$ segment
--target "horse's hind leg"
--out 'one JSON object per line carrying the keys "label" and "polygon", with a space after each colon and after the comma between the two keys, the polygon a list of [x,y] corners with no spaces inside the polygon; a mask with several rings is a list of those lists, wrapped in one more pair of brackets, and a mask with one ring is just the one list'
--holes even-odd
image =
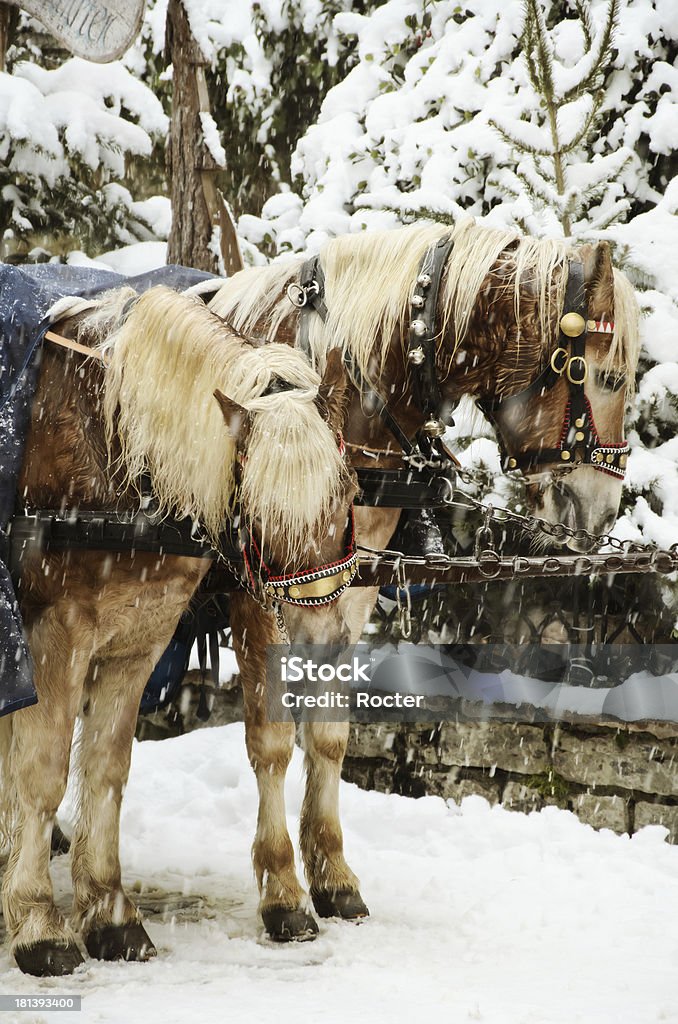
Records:
{"label": "horse's hind leg", "polygon": [[72,843],[72,866],[74,889],[74,921],[82,930],[86,948],[92,957],[107,960],[146,960],[157,953],[143,926],[138,911],[123,889],[119,857],[119,827],[122,796],[128,775],[134,734],[141,694],[157,658],[153,655],[112,658],[96,663],[87,685],[82,712],[82,732],[79,751],[80,797],[79,816]]}
{"label": "horse's hind leg", "polygon": [[349,723],[309,722],[304,727],[305,764],[307,775],[301,818],[300,842],[307,877],[314,906],[319,916],[355,919],[368,916],[368,910],[360,895],[358,880],[345,861],[343,851],[343,839],[339,816],[339,789],[341,769],[349,735]]}
{"label": "horse's hind leg", "polygon": [[254,868],[261,895],[260,909],[264,924],[270,936],[277,941],[304,940],[313,939],[319,931],[316,922],[306,909],[307,897],[297,878],[292,843],[287,829],[284,796],[285,775],[294,749],[295,727],[293,722],[270,722],[267,715],[265,677],[267,644],[280,643],[272,615],[264,613],[247,594],[237,594],[231,600],[231,625],[240,671],[244,700],[247,752],[256,776],[259,794],[257,829],[252,851]]}
{"label": "horse's hind leg", "polygon": [[31,631],[31,647],[35,664],[39,704],[14,713],[13,733],[8,772],[14,810],[12,848],[3,883],[3,906],[5,919],[17,963],[24,972],[40,976],[70,974],[83,960],[72,932],[55,906],[49,869],[51,837],[54,818],[65,791],[73,729],[89,655],[79,653],[73,637],[51,611]]}

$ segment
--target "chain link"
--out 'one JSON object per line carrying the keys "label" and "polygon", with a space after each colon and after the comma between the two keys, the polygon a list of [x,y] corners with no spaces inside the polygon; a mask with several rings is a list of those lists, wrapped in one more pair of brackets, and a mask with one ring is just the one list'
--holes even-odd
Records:
{"label": "chain link", "polygon": [[[450,499],[442,497],[445,504],[471,508],[482,513],[484,517],[484,528],[489,527],[490,522],[501,524],[511,522],[522,527],[528,534],[534,535],[540,533],[556,541],[562,541],[567,538],[572,539],[580,543],[585,542],[596,549],[607,545],[620,553],[649,551],[656,552],[662,550],[652,543],[643,543],[635,541],[623,541],[608,534],[593,534],[583,528],[574,529],[561,522],[551,523],[538,517],[527,514],[522,514],[501,506],[497,507],[483,502],[469,494],[462,492],[461,497],[465,498],[467,503],[458,502],[454,496]],[[467,484],[476,484],[480,481],[467,471],[459,471],[457,475]],[[678,549],[678,545],[673,545],[670,551],[673,555]]]}
{"label": "chain link", "polygon": [[[492,525],[504,526],[509,522],[520,527],[530,536],[542,535],[559,543],[569,539],[595,550],[605,546],[613,550],[605,557],[604,571],[618,572],[633,565],[634,570],[669,573],[678,569],[678,544],[674,544],[669,550],[658,548],[655,544],[619,539],[608,534],[593,534],[583,528],[574,529],[561,522],[551,523],[541,518],[484,502],[467,493],[455,493],[443,498],[444,504],[480,512],[484,521],[476,532],[473,557],[455,558],[442,552],[434,552],[419,556],[408,555],[400,551],[391,549],[376,549],[360,544],[359,549],[372,561],[391,564],[398,570],[398,588],[407,588],[401,583],[406,565],[440,571],[462,565],[477,568],[486,579],[494,578],[502,569],[502,578],[525,575],[527,559],[522,556],[514,556],[507,576],[503,556],[495,549]],[[530,571],[531,575],[554,575],[578,561],[581,572],[586,573],[587,554],[562,555],[550,554],[542,559],[541,573]],[[466,471],[459,471],[457,475],[468,485],[480,482]]]}

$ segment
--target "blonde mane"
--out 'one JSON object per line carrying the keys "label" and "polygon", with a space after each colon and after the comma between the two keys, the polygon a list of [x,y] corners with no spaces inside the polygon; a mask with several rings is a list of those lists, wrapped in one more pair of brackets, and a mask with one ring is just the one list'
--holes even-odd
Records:
{"label": "blonde mane", "polygon": [[[455,243],[447,263],[443,286],[444,317],[439,329],[441,338],[449,326],[454,329],[455,351],[445,353],[451,359],[467,337],[471,315],[484,281],[495,264],[504,262],[510,275],[516,323],[520,323],[521,283],[528,281],[537,290],[539,327],[545,350],[552,345],[554,316],[562,307],[566,281],[560,270],[565,260],[577,251],[565,240],[536,239],[513,231],[479,227],[468,217],[452,228],[444,225],[414,225],[390,231],[347,235],[330,240],[319,254],[326,282],[326,300],[330,314],[325,325],[315,316],[310,324],[309,339],[314,365],[322,369],[327,352],[335,347],[350,351],[365,378],[374,380],[375,370],[381,372],[394,332],[403,332],[410,315],[410,299],[421,260],[427,248],[442,236],[451,233]],[[290,283],[298,281],[303,258],[242,272],[224,284],[209,306],[242,331],[256,331],[270,341],[293,309],[284,291]],[[638,353],[637,314],[633,310],[632,290],[623,276],[615,272],[615,332],[609,359],[614,367],[635,369]]]}
{"label": "blonde mane", "polygon": [[[110,452],[120,444],[120,462],[128,483],[134,485],[144,473],[150,476],[161,514],[191,515],[215,542],[224,526],[224,516],[233,514],[236,496],[235,467],[237,451],[213,392],[218,388],[252,414],[239,494],[246,517],[257,521],[263,536],[272,535],[286,542],[290,559],[303,552],[311,531],[321,527],[344,492],[347,474],[333,435],[315,405],[320,379],[301,354],[282,344],[256,348],[225,325],[197,298],[178,294],[165,287],[155,287],[142,295],[123,313],[130,291],[108,293],[83,323],[83,330],[99,329],[100,345],[107,358],[103,410]],[[264,395],[273,377],[280,376],[296,389]],[[112,334],[107,333],[115,319],[120,324]]]}

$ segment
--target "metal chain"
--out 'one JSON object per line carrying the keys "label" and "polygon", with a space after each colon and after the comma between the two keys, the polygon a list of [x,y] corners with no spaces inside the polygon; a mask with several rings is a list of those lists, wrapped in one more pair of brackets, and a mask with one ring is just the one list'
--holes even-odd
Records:
{"label": "metal chain", "polygon": [[280,602],[274,602],[273,606],[273,610],[280,638],[280,643],[290,648],[291,643],[289,634]]}
{"label": "metal chain", "polygon": [[[520,525],[528,534],[534,535],[540,533],[556,541],[561,541],[567,538],[580,542],[586,542],[596,549],[606,545],[621,553],[650,551],[655,552],[662,551],[655,544],[632,541],[623,541],[608,534],[593,534],[583,528],[574,529],[561,522],[553,523],[532,515],[519,513],[505,507],[485,503],[462,491],[461,497],[466,498],[466,503],[458,502],[455,496],[442,498],[444,504],[470,508],[483,513],[484,521],[483,528],[489,528],[490,521],[501,525],[510,522]],[[480,481],[471,473],[461,470],[457,474],[464,483],[476,484]],[[678,545],[673,545],[669,552],[673,554],[678,550]]]}
{"label": "metal chain", "polygon": [[[616,572],[628,567],[623,557],[631,555],[637,570],[668,573],[678,569],[678,544],[673,545],[668,551],[653,544],[634,541],[623,541],[608,534],[593,534],[583,528],[575,529],[561,522],[552,523],[535,516],[519,513],[507,508],[486,503],[466,493],[443,497],[445,505],[479,511],[483,516],[483,523],[476,532],[473,557],[456,558],[442,552],[432,552],[419,556],[392,549],[377,549],[364,545],[357,546],[372,561],[392,565],[398,573],[398,589],[406,589],[404,571],[407,566],[422,567],[440,572],[462,566],[467,570],[473,567],[480,569],[484,578],[495,578],[501,569],[502,578],[526,575],[526,565],[529,560],[521,556],[513,556],[513,570],[502,564],[505,560],[495,548],[491,525],[517,524],[531,536],[540,534],[560,542],[569,538],[580,543],[585,542],[594,550],[606,545],[613,550],[608,556],[599,556],[595,561],[605,560],[600,566],[603,571]],[[586,573],[589,562],[591,571],[595,571],[594,558],[585,554],[571,554],[564,556],[550,554],[538,560],[544,563],[542,572],[530,570],[530,575],[551,575],[575,561],[579,563],[579,572]],[[459,474],[466,483],[477,483],[467,471]]]}

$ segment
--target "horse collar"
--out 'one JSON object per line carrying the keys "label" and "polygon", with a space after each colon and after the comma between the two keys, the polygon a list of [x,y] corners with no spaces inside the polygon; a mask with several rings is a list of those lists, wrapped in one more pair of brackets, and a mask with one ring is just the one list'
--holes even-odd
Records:
{"label": "horse collar", "polygon": [[425,418],[420,438],[434,444],[445,432],[446,428],[454,423],[451,406],[443,401],[436,366],[436,348],[438,299],[443,272],[454,243],[451,237],[444,236],[427,249],[422,259],[411,300],[411,318],[409,329],[407,358],[412,370],[415,397]]}
{"label": "horse collar", "polygon": [[585,392],[588,370],[585,352],[588,333],[614,333],[613,321],[588,320],[583,263],[573,259],[569,264],[564,303],[565,311],[560,318],[558,344],[543,371],[523,390],[511,396],[491,399],[479,399],[476,403],[483,413],[498,427],[496,414],[501,409],[539,397],[551,390],[564,374],[568,387],[568,395],[558,447],[530,449],[512,457],[502,448],[502,466],[505,471],[517,470],[529,475],[541,466],[554,464],[564,467],[586,464],[623,480],[630,449],[626,441],[615,444],[602,445],[595,423],[591,406]]}

